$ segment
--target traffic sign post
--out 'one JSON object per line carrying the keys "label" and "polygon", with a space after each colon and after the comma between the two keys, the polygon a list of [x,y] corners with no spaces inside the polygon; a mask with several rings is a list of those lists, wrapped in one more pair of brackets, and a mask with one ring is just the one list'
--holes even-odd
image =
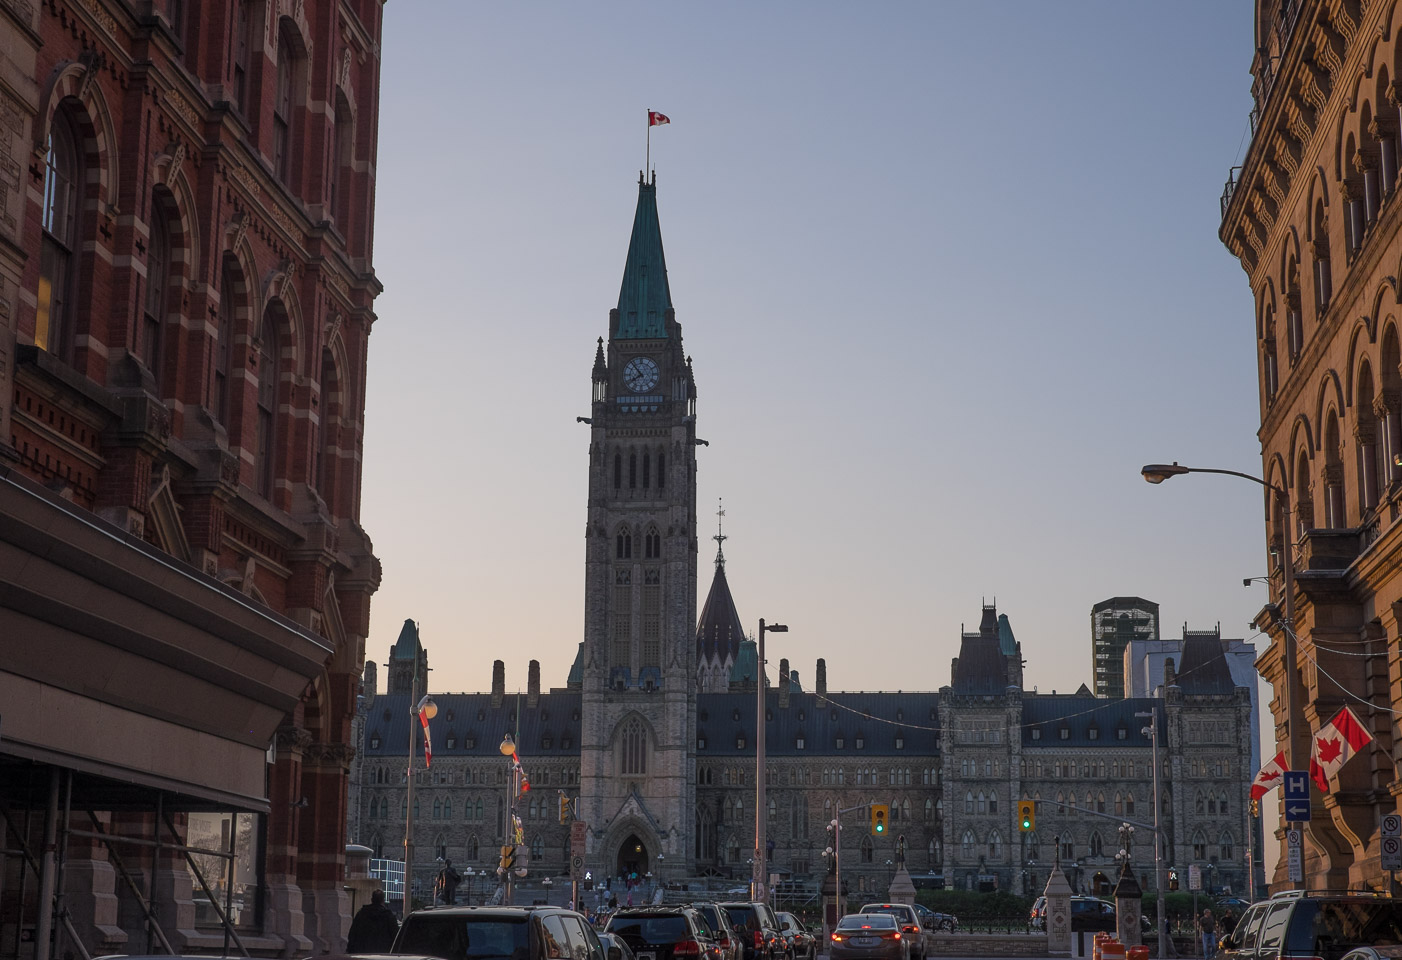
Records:
{"label": "traffic sign post", "polygon": [[1290,882],[1302,882],[1304,878],[1303,865],[1303,840],[1301,831],[1297,829],[1290,829],[1287,833],[1288,867],[1288,878]]}
{"label": "traffic sign post", "polygon": [[1307,771],[1284,771],[1282,785],[1286,822],[1307,822],[1311,820],[1310,786]]}
{"label": "traffic sign post", "polygon": [[1402,819],[1402,815],[1393,813],[1382,816],[1380,826],[1380,868],[1389,872],[1389,894],[1396,896],[1396,871],[1402,868]]}

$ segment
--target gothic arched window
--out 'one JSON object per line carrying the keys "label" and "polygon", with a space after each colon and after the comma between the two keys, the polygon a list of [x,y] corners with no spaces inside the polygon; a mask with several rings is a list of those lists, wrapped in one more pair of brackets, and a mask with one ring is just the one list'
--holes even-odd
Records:
{"label": "gothic arched window", "polygon": [[626,529],[620,529],[616,536],[616,559],[631,559],[631,533]]}
{"label": "gothic arched window", "polygon": [[990,859],[996,860],[1001,857],[1001,848],[1002,844],[1001,835],[999,831],[995,829],[991,833],[988,840],[988,855]]}
{"label": "gothic arched window", "polygon": [[628,485],[631,490],[637,487],[637,456],[636,451],[630,451],[629,462],[629,481]]}
{"label": "gothic arched window", "polygon": [[1090,855],[1094,857],[1100,857],[1104,855],[1102,838],[1098,832],[1092,832],[1089,843]]}
{"label": "gothic arched window", "polygon": [[636,717],[632,717],[623,725],[620,736],[621,758],[620,772],[625,776],[640,776],[646,774],[646,732],[642,722]]}
{"label": "gothic arched window", "polygon": [[961,856],[967,860],[971,860],[975,855],[975,850],[977,843],[977,839],[972,830],[966,830],[963,835],[961,843]]}
{"label": "gothic arched window", "polygon": [[874,851],[873,844],[870,836],[863,836],[861,841],[860,850],[860,858],[862,863],[873,863]]}
{"label": "gothic arched window", "polygon": [[659,451],[657,458],[657,468],[658,490],[665,489],[665,453]]}
{"label": "gothic arched window", "polygon": [[275,452],[277,444],[276,416],[279,373],[278,354],[286,314],[281,301],[274,301],[266,308],[259,336],[259,349],[257,399],[257,418],[255,424],[255,490],[264,497],[271,497],[273,489]]}
{"label": "gothic arched window", "polygon": [[35,346],[62,357],[72,336],[73,313],[71,306],[80,247],[80,195],[85,179],[78,136],[71,118],[66,110],[58,110],[53,117],[46,157],[43,188],[41,270],[36,317]]}
{"label": "gothic arched window", "polygon": [[273,166],[275,175],[286,185],[290,182],[291,164],[290,153],[294,140],[293,121],[294,99],[294,81],[297,71],[298,61],[294,38],[295,34],[286,17],[279,26],[278,54],[273,120]]}
{"label": "gothic arched window", "polygon": [[161,343],[171,271],[172,257],[171,232],[168,196],[157,193],[151,199],[151,218],[148,242],[145,306],[137,344],[138,356],[154,377],[158,386],[162,384],[161,355]]}
{"label": "gothic arched window", "polygon": [[613,487],[620,490],[622,481],[622,462],[621,453],[615,452],[613,467]]}

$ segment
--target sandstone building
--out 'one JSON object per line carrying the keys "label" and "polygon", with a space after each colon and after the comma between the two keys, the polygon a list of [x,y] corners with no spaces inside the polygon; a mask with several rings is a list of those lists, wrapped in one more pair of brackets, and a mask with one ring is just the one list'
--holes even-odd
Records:
{"label": "sandstone building", "polygon": [[[910,870],[930,881],[966,888],[1041,889],[1054,856],[1054,837],[1079,889],[1109,889],[1122,819],[1153,821],[1150,728],[1157,713],[1163,768],[1162,816],[1170,831],[1172,863],[1214,864],[1215,886],[1246,889],[1249,690],[1233,684],[1219,641],[1190,637],[1159,698],[1100,699],[1084,688],[1069,696],[1025,691],[1021,646],[993,607],[984,608],[978,631],[964,635],[949,678],[928,675],[931,692],[829,692],[822,660],[808,688],[782,659],[760,720],[756,715],[756,684],[765,682],[718,552],[708,598],[697,618],[696,379],[681,342],[663,257],[655,180],[642,180],[618,307],[610,312],[608,339],[595,349],[587,483],[584,639],[563,686],[542,687],[539,663],[530,662],[524,693],[510,692],[499,660],[487,693],[436,693],[432,767],[414,767],[414,885],[423,895],[440,856],[492,876],[507,831],[510,769],[498,746],[511,733],[533,788],[516,802],[536,876],[567,873],[570,827],[559,820],[559,796],[578,798],[577,815],[587,823],[586,863],[597,878],[650,874],[667,879],[708,875],[748,880],[754,839],[757,719],[766,728],[766,816],[774,871],[799,881],[822,877],[828,824],[838,810],[875,801],[890,805],[890,832],[872,837],[864,813],[844,815],[843,873],[853,894],[885,892],[897,838],[904,835]],[[391,651],[389,692],[380,695],[367,673],[350,835],[388,859],[403,849],[408,799],[403,780],[413,724],[408,676],[425,674],[426,655],[410,622]],[[1152,887],[1152,842],[1146,829],[1132,850],[1133,864]],[[1024,836],[1014,819],[1021,798],[1039,801],[1037,830]],[[918,687],[921,664],[903,667]]]}
{"label": "sandstone building", "polygon": [[245,949],[260,955],[302,955],[343,948],[348,904],[342,886],[350,732],[379,565],[359,521],[366,351],[378,286],[371,260],[382,0],[4,0],[0,8],[0,345],[0,834],[0,955],[96,954]]}
{"label": "sandstone building", "polygon": [[[1221,240],[1241,262],[1254,296],[1263,477],[1284,495],[1265,494],[1266,546],[1272,572],[1272,604],[1260,613],[1257,624],[1273,638],[1259,668],[1274,687],[1275,742],[1286,748],[1287,682],[1299,707],[1293,736],[1297,768],[1308,764],[1310,735],[1348,704],[1377,739],[1345,765],[1329,794],[1315,796],[1314,818],[1305,836],[1305,882],[1310,888],[1380,887],[1386,882],[1378,861],[1380,817],[1398,810],[1396,710],[1402,707],[1402,669],[1394,656],[1402,607],[1402,523],[1402,375],[1398,320],[1402,313],[1402,215],[1398,179],[1402,7],[1394,0],[1258,0],[1252,61],[1252,138],[1242,166],[1233,170],[1222,198]],[[1296,662],[1284,662],[1283,557],[1288,549],[1294,565]],[[1285,881],[1284,846],[1276,881]]]}

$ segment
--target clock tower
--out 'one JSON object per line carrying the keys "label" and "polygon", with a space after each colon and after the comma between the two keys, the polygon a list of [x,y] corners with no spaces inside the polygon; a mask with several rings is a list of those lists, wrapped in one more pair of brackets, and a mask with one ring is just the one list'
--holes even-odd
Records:
{"label": "clock tower", "polygon": [[638,201],[617,308],[610,311],[607,345],[601,337],[594,361],[586,541],[586,576],[582,703],[580,816],[590,824],[589,857],[614,875],[661,876],[688,873],[693,859],[694,810],[695,650],[697,576],[695,453],[695,384],[672,306],[659,225],[654,174],[650,182],[640,176]]}

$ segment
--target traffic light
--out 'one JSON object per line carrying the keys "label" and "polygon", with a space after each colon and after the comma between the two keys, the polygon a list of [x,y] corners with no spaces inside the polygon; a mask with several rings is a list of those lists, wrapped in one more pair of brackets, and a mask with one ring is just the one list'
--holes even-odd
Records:
{"label": "traffic light", "polygon": [[872,804],[870,808],[870,826],[871,834],[875,836],[883,836],[886,832],[889,810],[889,804]]}
{"label": "traffic light", "polygon": [[511,870],[514,866],[515,862],[516,848],[510,845],[503,845],[500,849],[499,872],[505,873]]}
{"label": "traffic light", "polygon": [[1035,803],[1031,800],[1021,800],[1018,804],[1018,814],[1019,828],[1021,832],[1026,833],[1033,831],[1035,828]]}
{"label": "traffic light", "polygon": [[570,806],[570,798],[561,792],[559,799],[559,824],[565,824],[569,822]]}
{"label": "traffic light", "polygon": [[1170,869],[1168,872],[1168,890],[1175,891],[1179,889],[1179,878],[1176,869]]}

